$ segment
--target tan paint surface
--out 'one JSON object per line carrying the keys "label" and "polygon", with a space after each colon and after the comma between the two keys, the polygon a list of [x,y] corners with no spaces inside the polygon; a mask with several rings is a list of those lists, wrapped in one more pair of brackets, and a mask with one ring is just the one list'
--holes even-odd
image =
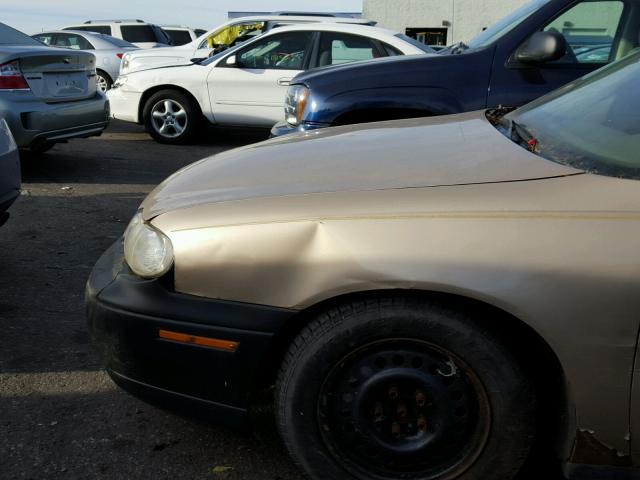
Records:
{"label": "tan paint surface", "polygon": [[[591,430],[600,441],[628,455],[630,381],[640,308],[640,182],[585,174],[548,162],[509,142],[476,114],[457,116],[461,123],[421,120],[382,125],[372,129],[352,128],[331,130],[306,144],[297,138],[250,147],[194,165],[159,187],[145,202],[145,216],[169,236],[176,251],[176,290],[196,295],[299,309],[336,295],[365,290],[404,288],[458,293],[490,303],[525,321],[548,341],[562,362],[577,411],[578,428]],[[300,155],[301,167],[293,162]]]}
{"label": "tan paint surface", "polygon": [[577,172],[570,168],[543,160],[527,152],[504,137],[486,119],[482,111],[458,115],[317,130],[304,135],[291,135],[227,152],[193,164],[168,178],[144,201],[145,219],[151,218],[163,212],[203,204],[242,199],[314,193],[415,187],[508,181],[564,175]]}

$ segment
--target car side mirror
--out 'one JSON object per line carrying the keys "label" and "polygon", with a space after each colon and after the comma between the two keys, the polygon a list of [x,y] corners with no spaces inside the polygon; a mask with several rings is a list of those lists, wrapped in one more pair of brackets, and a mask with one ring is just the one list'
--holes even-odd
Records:
{"label": "car side mirror", "polygon": [[515,58],[518,62],[528,64],[534,64],[554,61],[563,57],[567,52],[567,43],[565,37],[559,32],[548,31],[544,32],[537,32],[528,39],[515,53]]}
{"label": "car side mirror", "polygon": [[191,58],[190,61],[191,62],[194,64],[199,64],[206,60],[208,58],[206,57],[194,57],[196,58]]}

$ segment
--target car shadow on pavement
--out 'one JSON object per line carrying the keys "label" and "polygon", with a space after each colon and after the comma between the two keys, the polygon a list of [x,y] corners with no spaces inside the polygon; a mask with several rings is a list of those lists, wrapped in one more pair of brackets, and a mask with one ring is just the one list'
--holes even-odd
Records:
{"label": "car shadow on pavement", "polygon": [[[292,480],[302,478],[289,459],[272,423],[257,426],[251,432],[238,432],[183,418],[145,404],[115,387],[104,373],[96,372],[73,381],[75,372],[69,372],[56,379],[32,379],[32,392],[28,395],[20,393],[21,384],[19,380],[4,381],[3,394],[0,398],[0,423],[4,432],[0,437],[0,470],[3,478],[45,478],[49,480],[74,478],[109,479],[209,479],[213,478],[255,480],[275,479]],[[68,388],[59,388],[64,379]]]}
{"label": "car shadow on pavement", "polygon": [[128,222],[151,185],[138,190],[129,185],[113,186],[110,193],[96,192],[96,185],[75,185],[66,189],[58,184],[25,184],[23,193],[12,207],[10,219],[0,230],[0,373],[31,373],[98,370],[99,365],[91,350],[85,320],[84,287],[94,263],[109,246],[120,238]]}
{"label": "car shadow on pavement", "polygon": [[22,175],[23,183],[74,183],[97,184],[145,184],[156,185],[177,170],[194,162],[230,149],[247,145],[266,139],[269,133],[260,130],[209,128],[195,143],[188,145],[168,145],[157,143],[138,125],[114,121],[102,136],[82,140],[72,140],[67,143],[59,144],[47,153],[37,155],[21,151]]}

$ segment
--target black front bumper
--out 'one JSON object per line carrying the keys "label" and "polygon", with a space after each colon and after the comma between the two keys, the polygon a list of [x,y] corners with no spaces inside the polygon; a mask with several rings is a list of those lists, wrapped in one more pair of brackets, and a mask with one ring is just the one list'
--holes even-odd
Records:
{"label": "black front bumper", "polygon": [[[241,427],[245,423],[252,393],[257,386],[272,345],[273,336],[296,311],[210,299],[176,293],[158,280],[144,280],[131,274],[123,260],[122,241],[117,241],[98,261],[87,284],[86,294],[88,325],[94,344],[98,347],[109,374],[118,385],[137,396],[157,405],[191,414],[231,426]],[[160,329],[191,335],[239,342],[239,346],[234,353],[161,339],[158,334]]]}

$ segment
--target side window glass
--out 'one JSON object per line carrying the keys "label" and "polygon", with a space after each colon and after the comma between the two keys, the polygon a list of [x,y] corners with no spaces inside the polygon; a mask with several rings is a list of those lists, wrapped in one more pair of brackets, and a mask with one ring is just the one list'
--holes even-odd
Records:
{"label": "side window glass", "polygon": [[558,17],[542,30],[561,33],[567,41],[567,54],[562,58],[555,63],[606,63],[615,59],[614,46],[617,31],[622,19],[625,4],[619,0],[603,0],[599,1],[584,1],[576,5]]}
{"label": "side window glass", "polygon": [[[65,35],[59,34],[57,38],[56,43],[58,46],[62,46],[76,50],[88,50],[93,48],[85,38],[77,35]],[[67,38],[61,38],[65,36]]]}
{"label": "side window glass", "polygon": [[54,45],[57,47],[67,48],[71,48],[71,43],[70,45],[69,39],[70,35],[66,34],[57,34],[55,38]]}
{"label": "side window glass", "polygon": [[77,36],[78,42],[79,45],[82,50],[91,50],[95,49],[95,48],[91,42],[85,38],[80,36]]}
{"label": "side window glass", "polygon": [[265,39],[256,41],[237,55],[238,63],[242,68],[259,69],[292,70],[303,70],[308,53],[308,49],[313,32],[293,32],[279,35],[274,35]]}
{"label": "side window glass", "polygon": [[329,32],[322,34],[321,42],[318,60],[318,66],[337,65],[362,60],[366,60],[386,56],[386,52],[382,55],[378,49],[370,39],[355,35]]}
{"label": "side window glass", "polygon": [[51,46],[53,42],[53,35],[49,34],[42,34],[44,35],[40,35],[34,36],[35,39],[47,45]]}
{"label": "side window glass", "polygon": [[387,55],[390,56],[402,56],[403,54],[400,50],[392,46],[385,43],[381,43],[386,50]]}
{"label": "side window glass", "polygon": [[145,43],[156,43],[157,41],[156,35],[153,29],[150,25],[121,25],[120,28],[121,34],[123,39],[129,42],[136,43],[136,42]]}

